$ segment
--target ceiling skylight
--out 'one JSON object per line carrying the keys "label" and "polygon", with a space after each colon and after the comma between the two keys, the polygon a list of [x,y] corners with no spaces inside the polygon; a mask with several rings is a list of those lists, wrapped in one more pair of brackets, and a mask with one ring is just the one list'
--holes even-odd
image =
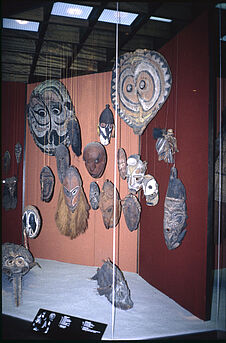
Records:
{"label": "ceiling skylight", "polygon": [[86,19],[88,18],[91,11],[92,11],[93,7],[80,5],[73,4],[61,2],[58,2],[54,3],[51,14],[53,15],[69,17],[73,18]]}
{"label": "ceiling skylight", "polygon": [[168,23],[173,21],[172,20],[172,19],[160,17],[155,16],[151,16],[150,19],[153,20],[157,21],[168,22]]}
{"label": "ceiling skylight", "polygon": [[31,31],[37,32],[39,28],[39,22],[30,21],[15,19],[3,18],[3,28],[20,30]]}
{"label": "ceiling skylight", "polygon": [[118,11],[118,17],[117,15],[117,11],[115,10],[104,9],[98,20],[99,21],[117,24],[117,20],[119,24],[127,25],[131,25],[131,24],[135,19],[138,15],[138,14],[128,12]]}

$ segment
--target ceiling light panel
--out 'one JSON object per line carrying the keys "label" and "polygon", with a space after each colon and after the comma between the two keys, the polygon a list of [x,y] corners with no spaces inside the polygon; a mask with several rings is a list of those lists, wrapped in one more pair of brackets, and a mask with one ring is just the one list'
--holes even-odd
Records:
{"label": "ceiling light panel", "polygon": [[172,22],[172,19],[160,17],[155,16],[151,16],[150,19],[152,20],[164,22],[168,22],[166,23]]}
{"label": "ceiling light panel", "polygon": [[126,25],[131,25],[131,24],[135,19],[138,15],[139,14],[127,12],[122,11],[118,11],[118,12],[115,10],[104,9],[98,20],[99,21],[105,22],[112,23],[116,24],[118,22],[119,24]]}
{"label": "ceiling light panel", "polygon": [[51,13],[53,15],[68,17],[73,18],[86,19],[88,18],[91,11],[92,11],[93,7],[88,6],[78,5],[67,3],[61,2],[57,2],[55,3],[54,4]]}
{"label": "ceiling light panel", "polygon": [[3,18],[3,28],[19,30],[23,30],[28,31],[38,32],[39,26],[39,22],[30,21],[15,19]]}

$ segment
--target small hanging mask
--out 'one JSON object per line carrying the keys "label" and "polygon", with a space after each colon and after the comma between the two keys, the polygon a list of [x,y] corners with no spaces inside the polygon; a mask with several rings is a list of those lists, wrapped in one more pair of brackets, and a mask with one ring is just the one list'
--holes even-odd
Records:
{"label": "small hanging mask", "polygon": [[17,144],[16,142],[15,149],[15,155],[17,163],[18,164],[19,164],[21,160],[22,148],[21,144],[18,142]]}
{"label": "small hanging mask", "polygon": [[51,79],[53,80],[48,80],[41,83],[32,91],[27,109],[28,124],[35,143],[41,151],[49,155],[54,156],[56,146],[62,143],[67,146],[69,146],[70,142],[67,126],[68,120],[75,118],[75,110],[68,91],[63,83],[57,80]]}
{"label": "small hanging mask", "polygon": [[92,143],[88,143],[84,149],[83,154],[83,159],[85,162],[86,169],[93,178],[100,178],[103,174],[106,166],[107,158],[106,150],[102,144],[98,142],[90,142]]}
{"label": "small hanging mask", "polygon": [[81,132],[79,123],[77,119],[75,118],[71,119],[70,118],[67,124],[67,129],[72,150],[77,156],[80,156],[81,154]]}
{"label": "small hanging mask", "polygon": [[14,176],[10,178],[6,178],[3,182],[4,183],[3,194],[3,207],[7,210],[11,209],[15,209],[17,205],[17,178]]}
{"label": "small hanging mask", "polygon": [[119,148],[117,154],[117,163],[120,176],[124,181],[126,179],[127,167],[127,158],[125,150],[123,148]]}
{"label": "small hanging mask", "polygon": [[186,194],[184,186],[181,181],[181,180],[177,178],[177,171],[175,167],[172,167],[171,169],[169,182],[164,204],[164,225],[163,225],[165,241],[168,249],[171,250],[179,247],[185,235],[187,230],[185,229],[187,216],[186,211],[186,204],[185,202],[186,198]]}
{"label": "small hanging mask", "polygon": [[[141,135],[150,121],[153,119],[168,97],[171,89],[172,79],[171,72],[167,62],[163,56],[158,52],[145,49],[139,49],[133,52],[128,52],[120,56],[118,66],[114,65],[112,73],[111,92],[111,97],[113,106],[116,110],[116,102],[118,105],[117,112],[121,119],[132,128],[135,134]],[[118,82],[118,87],[116,87],[116,73],[117,67],[119,71]],[[115,93],[117,89],[118,94]]]}
{"label": "small hanging mask", "polygon": [[82,183],[80,175],[77,168],[73,166],[69,166],[66,172],[65,179],[64,177],[63,184],[64,196],[66,204],[67,205],[69,210],[73,213],[75,210],[79,202],[80,196],[81,187]]}
{"label": "small hanging mask", "polygon": [[45,202],[50,202],[52,198],[54,189],[55,181],[54,175],[53,174],[50,168],[46,166],[44,166],[41,171],[40,176],[41,195],[41,200]]}
{"label": "small hanging mask", "polygon": [[40,231],[41,225],[41,219],[40,214],[38,210],[35,206],[29,205],[27,206],[26,206],[23,212],[22,219],[23,227],[25,231],[27,237],[31,238],[33,239],[37,237]]}
{"label": "small hanging mask", "polygon": [[[102,213],[103,220],[104,224],[107,229],[112,228],[114,225],[114,184],[110,181],[109,180],[105,180],[100,194],[99,207]],[[120,218],[121,212],[121,206],[119,194],[116,188],[116,203],[115,226],[117,226]]]}
{"label": "small hanging mask", "polygon": [[123,199],[122,204],[123,213],[125,218],[126,224],[128,228],[131,232],[137,229],[140,220],[141,206],[136,196],[131,194],[129,194]]}
{"label": "small hanging mask", "polygon": [[105,146],[109,144],[110,142],[111,136],[114,137],[114,119],[112,111],[110,109],[109,103],[108,105],[107,103],[106,107],[101,114],[99,120],[98,129],[98,133],[100,137],[100,142]]}
{"label": "small hanging mask", "polygon": [[155,206],[158,202],[159,198],[158,191],[158,185],[155,179],[152,175],[148,174],[146,174],[143,179],[142,185],[144,194],[146,199],[146,204],[149,206]]}
{"label": "small hanging mask", "polygon": [[89,196],[90,204],[92,208],[92,209],[96,210],[100,207],[99,206],[100,190],[98,184],[95,182],[91,182],[90,185],[90,189]]}
{"label": "small hanging mask", "polygon": [[127,160],[127,180],[129,191],[134,194],[138,192],[142,187],[142,183],[147,166],[147,162],[144,162],[140,160],[140,156],[137,154],[132,154]]}
{"label": "small hanging mask", "polygon": [[69,166],[70,162],[70,157],[68,148],[63,144],[60,144],[56,147],[55,154],[57,166],[57,171],[60,182],[63,183],[64,178],[66,173],[66,171]]}
{"label": "small hanging mask", "polygon": [[174,154],[179,151],[177,148],[177,141],[175,137],[173,135],[173,131],[172,129],[164,130],[158,129],[154,129],[154,137],[157,139],[156,144],[156,150],[158,154],[158,161],[163,160],[167,163],[174,163]]}

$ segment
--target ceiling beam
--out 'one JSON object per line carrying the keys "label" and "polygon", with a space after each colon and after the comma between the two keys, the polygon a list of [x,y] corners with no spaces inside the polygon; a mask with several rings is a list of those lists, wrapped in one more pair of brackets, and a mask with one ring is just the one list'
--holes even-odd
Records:
{"label": "ceiling beam", "polygon": [[36,66],[41,49],[42,45],[44,41],[44,37],[48,26],[49,20],[54,2],[55,1],[51,1],[47,3],[47,5],[43,8],[44,14],[43,12],[44,19],[42,23],[40,23],[39,36],[38,42],[37,42],[36,46],[36,50],[34,55],[33,60],[30,71],[29,78],[29,83],[33,82],[33,76]]}
{"label": "ceiling beam", "polygon": [[[130,31],[125,33],[120,33],[119,36],[119,50],[120,50],[133,38],[143,25],[147,23],[151,15],[155,13],[156,9],[160,7],[162,4],[163,3],[159,3],[153,2],[155,3],[150,3],[148,7],[149,7],[148,12],[145,14],[139,14],[132,24],[131,25]],[[114,57],[114,54],[110,54],[109,53],[107,62],[111,61]]]}
{"label": "ceiling beam", "polygon": [[90,15],[89,20],[89,24],[87,28],[83,31],[79,40],[79,43],[75,45],[73,50],[71,58],[68,61],[66,68],[62,69],[62,75],[63,75],[67,74],[74,60],[82,48],[84,44],[89,36],[98,20],[98,19],[102,12],[105,7],[106,7],[107,3],[107,2],[102,1],[100,5],[101,6],[95,7],[93,8]]}

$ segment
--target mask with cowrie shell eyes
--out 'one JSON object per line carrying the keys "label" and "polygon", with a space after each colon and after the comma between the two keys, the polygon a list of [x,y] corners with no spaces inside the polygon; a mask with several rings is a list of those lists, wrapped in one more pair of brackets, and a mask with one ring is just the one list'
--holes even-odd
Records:
{"label": "mask with cowrie shell eyes", "polygon": [[143,179],[142,185],[144,194],[146,199],[146,204],[149,206],[155,206],[158,202],[159,198],[158,191],[158,185],[155,179],[152,175],[148,174],[146,174]]}
{"label": "mask with cowrie shell eyes", "polygon": [[147,162],[144,162],[140,159],[140,155],[136,154],[130,155],[127,161],[127,180],[129,191],[133,194],[137,193],[142,187],[142,184],[145,173],[147,166]]}

